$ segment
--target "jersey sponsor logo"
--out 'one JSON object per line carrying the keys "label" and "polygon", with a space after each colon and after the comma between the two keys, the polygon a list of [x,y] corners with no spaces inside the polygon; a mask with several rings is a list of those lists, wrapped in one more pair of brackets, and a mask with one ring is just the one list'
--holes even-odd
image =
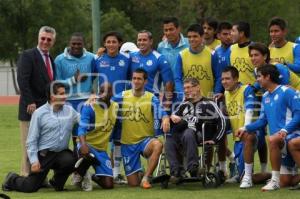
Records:
{"label": "jersey sponsor logo", "polygon": [[131,106],[130,108],[129,106],[129,110],[125,111],[123,115],[124,119],[128,119],[128,120],[137,122],[144,121],[142,122],[148,123],[150,122],[142,112],[140,107]]}
{"label": "jersey sponsor logo", "polygon": [[204,68],[202,65],[192,65],[190,69],[185,76],[185,78],[192,78],[190,77],[197,78],[199,80],[205,80],[203,79],[210,80],[211,80],[211,78],[208,74],[208,73]]}
{"label": "jersey sponsor logo", "polygon": [[287,63],[287,60],[286,62],[285,57],[278,57],[276,58],[271,58],[270,63],[275,64],[280,63],[284,64],[282,63]]}
{"label": "jersey sponsor logo", "polygon": [[132,57],[132,62],[135,63],[139,63],[139,58],[137,57]]}
{"label": "jersey sponsor logo", "polygon": [[228,104],[227,108],[228,114],[231,116],[236,116],[243,112],[244,112],[244,111],[243,107],[239,104],[238,103],[237,101],[232,101]]}
{"label": "jersey sponsor logo", "polygon": [[110,66],[109,62],[108,62],[104,60],[102,60],[101,62],[100,60],[99,67],[109,67]]}
{"label": "jersey sponsor logo", "polygon": [[268,103],[270,103],[270,101],[271,101],[269,97],[267,97],[266,99],[265,97],[265,101],[266,105]]}
{"label": "jersey sponsor logo", "polygon": [[151,60],[147,60],[146,65],[148,66],[152,66],[153,65],[153,61]]}
{"label": "jersey sponsor logo", "polygon": [[251,66],[246,60],[245,58],[241,58],[237,57],[234,61],[233,64],[238,70],[240,72],[244,72],[248,71],[252,73],[253,72],[253,68]]}
{"label": "jersey sponsor logo", "polygon": [[125,61],[124,60],[120,60],[118,64],[120,67],[124,67],[125,65]]}

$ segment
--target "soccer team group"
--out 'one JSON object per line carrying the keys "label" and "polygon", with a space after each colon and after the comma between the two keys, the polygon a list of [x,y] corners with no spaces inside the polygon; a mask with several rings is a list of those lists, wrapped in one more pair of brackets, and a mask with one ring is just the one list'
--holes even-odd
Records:
{"label": "soccer team group", "polygon": [[[198,148],[199,144],[218,145],[217,155],[219,168],[227,183],[240,183],[240,189],[252,188],[253,184],[267,182],[262,191],[276,190],[282,187],[298,188],[300,180],[297,165],[300,166],[300,96],[298,92],[300,88],[300,45],[286,40],[287,30],[287,23],[284,19],[277,17],[272,18],[267,27],[272,42],[268,45],[250,40],[250,24],[244,21],[232,24],[228,22],[219,22],[212,18],[205,18],[201,24],[191,24],[183,37],[177,17],[166,17],[162,23],[164,35],[156,50],[153,49],[152,33],[146,30],[138,31],[136,44],[129,42],[124,42],[120,33],[113,31],[106,33],[103,38],[103,46],[95,55],[84,49],[84,36],[77,32],[72,34],[65,50],[53,60],[48,52],[55,43],[56,31],[52,27],[44,26],[39,30],[37,47],[23,51],[18,60],[17,78],[20,90],[19,117],[23,152],[20,175],[9,171],[3,182],[2,189],[6,191],[34,192],[45,186],[51,186],[57,191],[62,191],[70,174],[72,183],[86,191],[92,191],[92,180],[104,189],[112,189],[115,183],[122,183],[147,189],[152,187],[151,180],[164,147],[170,170],[170,182],[178,184],[187,176],[198,178],[200,170]],[[253,174],[254,154],[257,150],[259,156],[261,172]],[[207,170],[212,167],[212,153],[207,151]],[[227,137],[234,140],[233,150],[228,144]],[[121,162],[123,163],[126,179],[120,173]],[[55,170],[49,181],[47,176],[50,170]],[[211,124],[202,132],[202,123]],[[147,158],[146,165],[142,164],[141,157]],[[95,172],[92,176],[88,170],[92,166]],[[157,137],[166,134],[164,142]],[[272,171],[268,171],[268,155]],[[73,144],[73,150],[69,149],[70,139]],[[228,170],[226,158],[230,161]],[[202,144],[202,136],[206,137]]]}

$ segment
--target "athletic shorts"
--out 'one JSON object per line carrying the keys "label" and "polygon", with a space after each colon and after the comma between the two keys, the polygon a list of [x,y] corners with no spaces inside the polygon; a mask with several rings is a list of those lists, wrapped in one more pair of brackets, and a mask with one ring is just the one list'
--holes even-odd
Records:
{"label": "athletic shorts", "polygon": [[146,149],[148,145],[154,138],[148,137],[136,144],[122,144],[121,147],[121,152],[123,159],[124,168],[126,176],[132,175],[133,174],[139,171],[142,171],[142,168],[140,159],[140,155],[144,155],[143,154]]}
{"label": "athletic shorts", "polygon": [[[100,176],[104,176],[113,177],[113,172],[110,158],[107,153],[106,151],[102,151],[98,150],[91,146],[89,146],[89,149],[92,154],[93,154],[100,164],[96,164],[92,165],[95,171],[95,175]],[[80,148],[80,143],[78,143],[78,151]]]}
{"label": "athletic shorts", "polygon": [[286,167],[291,169],[292,168],[296,166],[294,165],[296,165],[294,160],[293,159],[293,158],[288,150],[287,146],[289,141],[295,138],[296,138],[300,137],[300,134],[296,133],[292,133],[286,136],[284,146],[282,150],[281,151],[282,155],[281,160],[281,165],[285,166]]}

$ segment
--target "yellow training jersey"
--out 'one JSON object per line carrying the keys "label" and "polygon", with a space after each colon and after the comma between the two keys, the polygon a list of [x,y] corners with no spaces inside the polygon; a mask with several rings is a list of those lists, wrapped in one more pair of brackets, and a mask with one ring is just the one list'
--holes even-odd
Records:
{"label": "yellow training jersey", "polygon": [[230,61],[231,65],[235,67],[239,72],[239,81],[243,84],[252,84],[255,82],[254,71],[254,67],[250,59],[248,50],[248,46],[241,48],[237,45],[239,44],[235,44],[231,46],[231,48]]}
{"label": "yellow training jersey", "polygon": [[183,81],[185,80],[184,79],[192,77],[197,78],[200,83],[201,90],[203,96],[208,97],[213,94],[214,80],[214,78],[212,70],[212,55],[211,50],[207,47],[205,46],[203,50],[199,53],[194,53],[190,52],[189,48],[187,48],[180,52],[181,57],[182,59],[182,63]]}
{"label": "yellow training jersey", "polygon": [[270,59],[271,57],[270,63],[273,64],[280,63],[284,64],[285,63],[294,63],[294,58],[293,53],[294,45],[296,45],[292,42],[287,42],[283,47],[279,48],[274,47],[270,47]]}
{"label": "yellow training jersey", "polygon": [[111,105],[106,109],[102,108],[99,104],[95,104],[92,106],[95,113],[95,128],[86,135],[86,142],[93,147],[97,149],[102,151],[106,151],[108,146],[109,140],[111,134],[116,121],[117,114],[118,108],[118,104],[114,102],[111,102]]}
{"label": "yellow training jersey", "polygon": [[122,123],[121,144],[135,144],[141,141],[145,138],[150,136],[154,136],[154,119],[152,105],[153,94],[149,92],[145,91],[144,95],[140,97],[133,96],[132,90],[128,90],[123,92],[122,113]]}
{"label": "yellow training jersey", "polygon": [[246,113],[245,105],[244,92],[248,85],[241,85],[239,88],[234,91],[230,92],[229,91],[225,91],[224,96],[225,94],[225,100],[227,111],[228,114],[230,118],[230,122],[233,134],[233,138],[235,139],[236,138],[234,135],[236,131],[240,128],[244,126],[245,118],[245,111]]}
{"label": "yellow training jersey", "polygon": [[211,44],[207,45],[206,46],[213,51],[215,50],[217,46],[221,45],[221,41],[217,39],[214,39],[214,40]]}

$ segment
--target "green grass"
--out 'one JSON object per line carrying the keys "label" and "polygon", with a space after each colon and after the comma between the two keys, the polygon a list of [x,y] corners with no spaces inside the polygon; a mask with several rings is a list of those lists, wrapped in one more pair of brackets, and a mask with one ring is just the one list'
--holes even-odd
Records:
{"label": "green grass", "polygon": [[[162,198],[166,199],[171,198],[195,199],[206,198],[210,199],[219,198],[224,199],[247,198],[261,198],[268,199],[299,198],[299,191],[291,191],[284,189],[274,192],[263,193],[260,191],[261,185],[257,185],[253,188],[248,190],[241,190],[238,188],[238,184],[228,185],[227,184],[216,189],[210,189],[208,190],[204,189],[201,183],[184,184],[180,186],[170,185],[168,189],[161,189],[159,185],[154,185],[154,188],[150,190],[143,190],[139,188],[130,188],[126,186],[117,186],[112,190],[103,190],[94,184],[94,190],[91,192],[84,192],[70,185],[69,180],[66,184],[67,192],[56,192],[52,189],[42,189],[35,193],[25,194],[27,193],[9,192],[4,193],[15,199],[32,198],[39,199],[49,199],[76,199],[78,198],[83,199],[98,198],[121,199],[126,198],[135,199],[148,198],[155,199]],[[17,106],[0,106],[0,136],[1,134],[0,143],[1,150],[0,157],[0,179],[1,185],[8,171],[12,171],[19,172],[19,168],[21,156],[20,148],[19,124],[17,118]]]}

